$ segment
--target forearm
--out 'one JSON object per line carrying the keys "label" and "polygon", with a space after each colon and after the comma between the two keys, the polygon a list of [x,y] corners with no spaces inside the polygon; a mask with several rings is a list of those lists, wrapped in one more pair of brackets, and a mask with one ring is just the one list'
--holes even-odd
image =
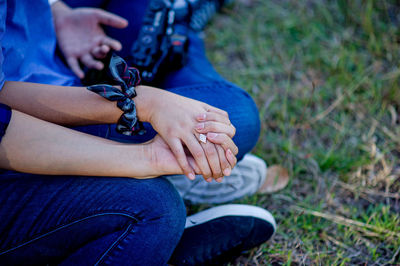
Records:
{"label": "forearm", "polygon": [[[116,106],[116,102],[109,101],[83,87],[70,87],[42,84],[22,82],[7,81],[0,93],[0,102],[22,112],[53,123],[70,126],[77,125],[97,124],[106,123],[116,123],[123,112]],[[137,88],[138,96],[134,99],[137,106],[138,116],[141,121],[147,121],[148,102],[151,97],[148,93],[149,87],[139,86]],[[158,89],[152,88],[149,90],[156,90]]]}
{"label": "forearm", "polygon": [[17,111],[13,111],[11,120],[7,130],[0,144],[0,168],[10,169],[23,172],[38,174],[65,175],[115,176],[134,177],[138,178],[152,176],[153,171],[145,145],[124,145],[88,135],[40,120]]}

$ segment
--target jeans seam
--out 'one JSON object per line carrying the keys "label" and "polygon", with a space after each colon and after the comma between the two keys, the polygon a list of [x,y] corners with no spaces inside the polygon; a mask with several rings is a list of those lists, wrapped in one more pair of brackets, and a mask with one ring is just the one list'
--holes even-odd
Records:
{"label": "jeans seam", "polygon": [[69,223],[58,227],[46,233],[40,235],[30,240],[16,246],[12,248],[10,248],[2,252],[0,252],[0,256],[10,252],[27,245],[32,243],[38,240],[50,235],[63,229],[83,221],[93,218],[101,216],[112,215],[119,215],[127,217],[139,222],[139,220],[133,216],[125,213],[115,212],[108,212],[106,213],[101,213],[88,216]]}
{"label": "jeans seam", "polygon": [[115,246],[124,238],[128,235],[133,225],[134,224],[130,224],[127,228],[110,246],[103,254],[99,259],[94,265],[95,266],[99,265],[102,261]]}

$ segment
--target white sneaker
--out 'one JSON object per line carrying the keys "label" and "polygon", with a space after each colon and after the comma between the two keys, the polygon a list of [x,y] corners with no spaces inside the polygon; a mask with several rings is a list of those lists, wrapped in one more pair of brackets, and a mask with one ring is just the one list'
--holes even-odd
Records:
{"label": "white sneaker", "polygon": [[208,183],[199,175],[192,181],[181,175],[166,176],[174,185],[184,200],[188,200],[194,204],[201,204],[205,203],[212,204],[217,204],[224,203],[255,194],[265,181],[267,172],[267,168],[266,164],[262,159],[250,154],[246,154],[242,160],[234,167],[230,176],[224,178],[221,183],[213,182]]}

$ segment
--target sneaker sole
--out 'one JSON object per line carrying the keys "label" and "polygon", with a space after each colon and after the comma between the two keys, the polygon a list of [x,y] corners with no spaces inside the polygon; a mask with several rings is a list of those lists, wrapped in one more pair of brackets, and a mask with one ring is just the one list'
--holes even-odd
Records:
{"label": "sneaker sole", "polygon": [[264,209],[256,206],[245,205],[241,204],[228,204],[219,206],[208,209],[196,214],[190,216],[186,218],[185,228],[189,228],[209,221],[215,219],[226,216],[248,216],[253,217],[264,220],[271,224],[274,229],[274,233],[276,230],[276,223],[271,213]]}

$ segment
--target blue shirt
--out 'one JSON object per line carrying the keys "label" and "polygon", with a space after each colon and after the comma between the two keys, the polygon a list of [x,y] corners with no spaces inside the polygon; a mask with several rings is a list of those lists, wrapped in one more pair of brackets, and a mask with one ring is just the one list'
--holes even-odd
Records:
{"label": "blue shirt", "polygon": [[[56,54],[56,37],[50,7],[47,0],[0,0],[0,91],[6,80],[15,81],[21,81],[59,85],[75,85],[80,83],[79,80],[60,59]],[[11,116],[10,108],[0,103],[0,141],[5,133]]]}
{"label": "blue shirt", "polygon": [[61,60],[56,53],[56,37],[50,7],[47,0],[0,0],[0,90],[6,80],[15,81],[22,81],[47,84],[62,85],[75,85],[80,84],[79,80],[73,73]]}

